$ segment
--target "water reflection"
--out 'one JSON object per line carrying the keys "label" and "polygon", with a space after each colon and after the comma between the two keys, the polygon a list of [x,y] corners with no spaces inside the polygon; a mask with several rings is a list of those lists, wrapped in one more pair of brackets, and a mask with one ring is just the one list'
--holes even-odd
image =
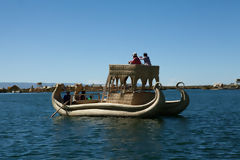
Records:
{"label": "water reflection", "polygon": [[150,119],[128,118],[104,117],[67,117],[59,116],[53,119],[53,129],[55,132],[57,138],[55,140],[56,145],[63,139],[71,139],[74,144],[78,143],[83,147],[85,147],[85,151],[81,152],[83,155],[93,150],[97,147],[99,150],[92,152],[95,153],[100,151],[105,153],[105,156],[109,157],[119,157],[123,158],[129,154],[126,153],[134,152],[137,150],[143,153],[143,154],[149,152],[158,153],[160,148],[161,128],[164,121],[161,118],[157,119]]}

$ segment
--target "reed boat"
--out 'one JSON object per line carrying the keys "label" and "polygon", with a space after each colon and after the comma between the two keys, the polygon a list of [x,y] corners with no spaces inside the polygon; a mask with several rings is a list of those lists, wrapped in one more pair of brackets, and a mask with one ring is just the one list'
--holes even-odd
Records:
{"label": "reed boat", "polygon": [[[85,88],[80,84],[76,84],[74,94],[70,100],[69,104],[64,103],[61,94],[65,89],[65,86],[62,84],[57,84],[55,89],[52,94],[52,104],[56,111],[52,116],[58,113],[65,116],[107,116],[128,117],[132,117],[151,118],[166,115],[170,116],[177,115],[186,109],[189,104],[189,97],[184,89],[184,85],[182,82],[177,83],[176,87],[179,91],[181,95],[181,99],[172,101],[166,101],[164,95],[162,91],[162,86],[159,80],[159,66],[134,65],[133,64],[129,65],[109,65],[109,74],[105,86],[104,90],[101,94],[97,93],[95,95],[91,94],[92,99],[83,99],[79,100],[77,97],[79,97],[79,92]],[[126,84],[129,77],[132,83]],[[142,84],[140,88],[138,84],[139,80],[140,80]],[[182,83],[183,87],[178,86]],[[156,83],[153,85],[153,81]],[[87,94],[84,95],[86,98]]]}

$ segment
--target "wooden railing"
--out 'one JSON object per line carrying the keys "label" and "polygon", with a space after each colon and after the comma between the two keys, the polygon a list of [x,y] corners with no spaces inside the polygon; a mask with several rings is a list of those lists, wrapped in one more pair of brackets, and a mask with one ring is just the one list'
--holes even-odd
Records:
{"label": "wooden railing", "polygon": [[[79,103],[77,102],[85,103],[83,102],[87,103],[89,102],[89,103],[93,102],[91,103],[95,102],[99,102],[101,101],[100,97],[101,93],[88,93],[86,94],[72,95],[71,94],[70,105],[74,104],[73,102]],[[80,99],[82,95],[84,96],[84,99]],[[97,98],[94,96],[97,95]],[[77,97],[79,98],[76,98]]]}

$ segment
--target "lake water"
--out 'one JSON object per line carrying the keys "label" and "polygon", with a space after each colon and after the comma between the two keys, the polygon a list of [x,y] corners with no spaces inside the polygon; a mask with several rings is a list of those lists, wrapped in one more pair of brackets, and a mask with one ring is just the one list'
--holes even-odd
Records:
{"label": "lake water", "polygon": [[[240,90],[187,90],[191,100],[190,105],[180,116],[174,117],[161,117],[157,119],[122,118],[106,117],[64,117],[57,115],[51,119],[50,116],[55,111],[51,104],[51,93],[21,94],[0,94],[0,159],[105,159],[144,159],[144,160],[157,159],[240,159]],[[174,90],[165,91],[168,100],[179,98],[179,93]]]}

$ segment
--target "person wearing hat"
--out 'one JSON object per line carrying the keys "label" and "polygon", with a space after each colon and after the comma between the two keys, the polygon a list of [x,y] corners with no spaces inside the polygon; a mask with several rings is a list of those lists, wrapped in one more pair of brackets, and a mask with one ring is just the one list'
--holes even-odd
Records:
{"label": "person wearing hat", "polygon": [[128,62],[130,64],[141,64],[141,62],[139,58],[138,57],[136,52],[134,52],[133,55],[133,60]]}
{"label": "person wearing hat", "polygon": [[148,57],[147,53],[144,53],[143,56],[145,57],[140,56],[139,58],[140,60],[144,60],[144,65],[146,65],[151,66],[151,62],[149,57]]}

